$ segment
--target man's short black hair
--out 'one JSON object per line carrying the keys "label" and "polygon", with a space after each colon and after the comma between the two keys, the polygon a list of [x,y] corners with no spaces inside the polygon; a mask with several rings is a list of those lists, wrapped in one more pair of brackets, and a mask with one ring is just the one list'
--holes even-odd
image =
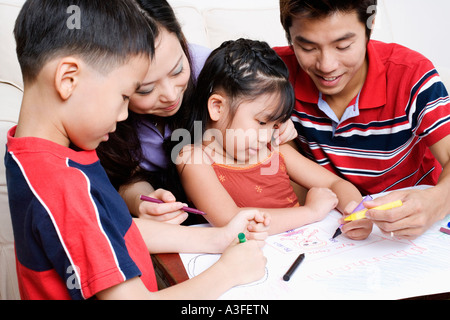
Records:
{"label": "man's short black hair", "polygon": [[154,39],[153,32],[156,28],[153,21],[140,10],[133,0],[27,0],[23,6],[16,21],[14,32],[16,43],[16,50],[24,81],[33,82],[44,65],[52,58],[65,55],[73,55],[81,57],[85,62],[104,73],[109,72],[112,67],[125,63],[130,57],[142,54],[153,57],[154,51]]}
{"label": "man's short black hair", "polygon": [[366,26],[366,35],[367,39],[370,39],[372,29],[371,20],[376,12],[377,0],[280,0],[280,17],[281,23],[286,33],[289,43],[292,43],[289,30],[292,25],[293,18],[298,17],[314,19],[317,18],[322,18],[338,12],[356,12],[359,20],[362,23]]}

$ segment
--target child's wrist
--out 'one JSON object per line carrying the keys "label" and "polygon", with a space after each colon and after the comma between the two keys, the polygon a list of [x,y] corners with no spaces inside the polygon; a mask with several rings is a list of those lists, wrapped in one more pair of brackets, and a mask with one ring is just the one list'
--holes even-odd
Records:
{"label": "child's wrist", "polygon": [[231,243],[230,236],[226,229],[226,225],[225,227],[219,227],[211,228],[213,232],[211,234],[210,240],[211,248],[210,248],[212,252],[219,253],[223,253],[229,245]]}
{"label": "child's wrist", "polygon": [[316,221],[318,215],[316,210],[312,207],[305,204],[302,208],[306,209],[301,213],[306,216],[305,217],[308,223],[311,223]]}

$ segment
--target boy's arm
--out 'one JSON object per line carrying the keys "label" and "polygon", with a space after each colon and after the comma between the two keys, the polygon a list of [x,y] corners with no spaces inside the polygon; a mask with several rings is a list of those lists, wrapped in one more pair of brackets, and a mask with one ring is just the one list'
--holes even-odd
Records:
{"label": "boy's arm", "polygon": [[[226,225],[219,228],[203,227],[192,227],[168,224],[146,219],[134,219],[135,222],[145,242],[150,253],[165,253],[172,252],[195,253],[201,252],[210,253],[222,253],[230,244],[236,240],[239,233],[244,232],[248,239],[257,240],[260,246],[264,246],[264,241],[267,236],[267,230],[270,223],[270,217],[265,213],[260,212],[256,210],[242,210]],[[253,230],[249,226],[254,226]]]}
{"label": "boy's arm", "polygon": [[98,293],[97,298],[102,300],[107,299],[119,300],[128,299],[216,299],[222,294],[234,286],[247,283],[258,280],[264,275],[266,260],[256,241],[250,240],[241,244],[235,244],[230,245],[217,262],[209,268],[197,276],[181,283],[156,292],[152,292],[148,291],[139,277],[134,278]]}

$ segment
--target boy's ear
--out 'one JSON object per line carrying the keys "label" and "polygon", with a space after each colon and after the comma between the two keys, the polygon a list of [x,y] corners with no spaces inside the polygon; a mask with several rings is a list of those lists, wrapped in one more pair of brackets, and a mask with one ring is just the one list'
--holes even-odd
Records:
{"label": "boy's ear", "polygon": [[220,120],[220,118],[224,116],[225,112],[225,99],[222,95],[218,94],[212,94],[208,100],[208,109],[211,120],[216,121]]}
{"label": "boy's ear", "polygon": [[55,74],[55,87],[61,98],[61,99],[66,100],[71,96],[78,83],[79,78],[80,66],[80,61],[73,57],[63,57],[59,62]]}

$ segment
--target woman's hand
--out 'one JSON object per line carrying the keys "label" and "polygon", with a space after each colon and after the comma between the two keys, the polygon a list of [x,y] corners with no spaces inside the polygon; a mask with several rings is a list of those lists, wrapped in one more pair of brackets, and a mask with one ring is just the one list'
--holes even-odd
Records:
{"label": "woman's hand", "polygon": [[162,189],[157,189],[157,190],[146,195],[163,201],[165,203],[156,203],[145,201],[140,200],[140,194],[136,200],[139,201],[138,208],[138,218],[151,219],[158,221],[174,224],[180,224],[186,220],[189,214],[182,210],[182,207],[187,206],[185,203],[177,202],[173,194],[169,191]]}

